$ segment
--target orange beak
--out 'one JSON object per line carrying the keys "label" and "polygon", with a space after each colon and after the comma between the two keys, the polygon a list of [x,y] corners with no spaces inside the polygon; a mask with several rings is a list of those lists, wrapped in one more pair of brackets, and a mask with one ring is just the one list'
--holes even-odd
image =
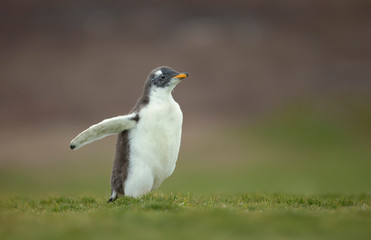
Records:
{"label": "orange beak", "polygon": [[183,73],[179,74],[173,77],[173,78],[177,78],[182,79],[188,77],[188,73]]}

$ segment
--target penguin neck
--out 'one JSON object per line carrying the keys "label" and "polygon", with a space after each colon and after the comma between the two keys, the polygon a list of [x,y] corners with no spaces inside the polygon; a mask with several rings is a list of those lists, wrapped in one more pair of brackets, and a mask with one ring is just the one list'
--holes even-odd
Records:
{"label": "penguin neck", "polygon": [[174,101],[173,97],[171,93],[173,89],[174,88],[154,88],[156,89],[152,89],[149,95],[150,101],[156,101],[163,102]]}

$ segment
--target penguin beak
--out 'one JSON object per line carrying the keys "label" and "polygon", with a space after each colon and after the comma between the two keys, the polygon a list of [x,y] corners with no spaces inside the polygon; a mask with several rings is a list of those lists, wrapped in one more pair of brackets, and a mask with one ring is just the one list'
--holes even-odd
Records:
{"label": "penguin beak", "polygon": [[181,73],[173,77],[174,78],[182,79],[187,77],[190,75],[187,73]]}

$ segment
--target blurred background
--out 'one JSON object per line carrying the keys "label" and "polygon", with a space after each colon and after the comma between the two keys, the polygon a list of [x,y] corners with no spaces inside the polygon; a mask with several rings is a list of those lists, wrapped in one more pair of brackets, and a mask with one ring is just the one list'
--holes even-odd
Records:
{"label": "blurred background", "polygon": [[110,137],[73,152],[68,149],[70,140],[85,128],[106,118],[128,113],[141,94],[144,81],[151,69],[163,65],[191,73],[172,93],[183,109],[184,119],[182,144],[177,166],[173,175],[160,187],[159,192],[211,192],[232,193],[236,192],[333,193],[350,193],[371,192],[371,2],[367,0],[326,0],[318,1],[270,0],[180,1],[160,0],[118,1],[78,0],[70,1],[22,0],[16,1],[4,0],[0,9],[0,196],[20,195],[83,194],[110,196],[110,175],[115,146],[116,137]]}

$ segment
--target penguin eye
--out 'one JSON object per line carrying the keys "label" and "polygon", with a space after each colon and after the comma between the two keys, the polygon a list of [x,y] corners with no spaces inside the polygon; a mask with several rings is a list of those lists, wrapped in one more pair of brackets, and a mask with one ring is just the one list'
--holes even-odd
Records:
{"label": "penguin eye", "polygon": [[165,76],[163,75],[160,76],[161,79],[165,79]]}

